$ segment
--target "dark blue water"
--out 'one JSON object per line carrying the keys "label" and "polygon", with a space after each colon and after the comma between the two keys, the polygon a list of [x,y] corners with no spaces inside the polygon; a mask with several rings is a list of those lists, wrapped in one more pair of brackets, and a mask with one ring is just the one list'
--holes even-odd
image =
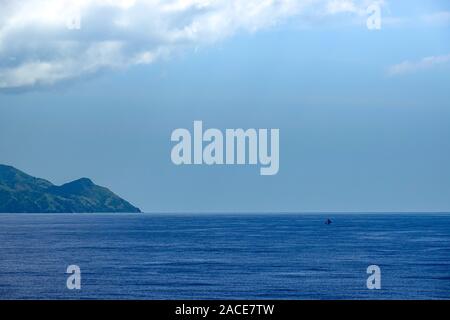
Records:
{"label": "dark blue water", "polygon": [[[92,298],[147,299],[414,299],[450,299],[450,215],[423,214],[416,215],[184,215],[116,214],[112,215],[98,214],[30,215],[0,214],[0,299]],[[72,264],[79,265],[82,273],[81,290],[67,290],[65,269]],[[381,290],[368,290],[366,286],[366,267],[373,264],[381,267]],[[327,227],[323,221],[329,216],[335,222]]]}

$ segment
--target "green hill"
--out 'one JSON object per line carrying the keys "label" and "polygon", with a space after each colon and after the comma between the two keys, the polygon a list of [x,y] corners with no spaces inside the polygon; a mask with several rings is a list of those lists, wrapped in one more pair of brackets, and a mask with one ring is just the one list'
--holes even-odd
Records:
{"label": "green hill", "polygon": [[81,213],[102,212],[140,212],[140,210],[116,195],[108,189],[94,184],[90,179],[84,178],[70,182],[61,186],[56,186],[46,180],[33,177],[11,166],[0,165],[0,213],[72,213],[77,212]]}

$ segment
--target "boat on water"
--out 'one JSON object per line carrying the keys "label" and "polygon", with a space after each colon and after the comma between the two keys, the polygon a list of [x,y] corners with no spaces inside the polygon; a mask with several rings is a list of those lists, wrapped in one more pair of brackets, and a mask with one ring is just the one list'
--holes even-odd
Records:
{"label": "boat on water", "polygon": [[329,225],[333,222],[329,219],[327,219],[325,222],[326,225]]}

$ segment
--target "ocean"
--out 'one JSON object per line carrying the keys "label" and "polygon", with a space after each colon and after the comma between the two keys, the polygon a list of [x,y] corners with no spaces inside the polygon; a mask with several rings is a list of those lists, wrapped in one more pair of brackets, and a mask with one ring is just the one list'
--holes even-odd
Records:
{"label": "ocean", "polygon": [[[0,299],[450,299],[450,214],[417,214],[190,214],[0,214]],[[66,285],[68,265],[78,265],[81,271],[81,290],[69,290]],[[369,290],[366,286],[368,265],[378,265],[381,271],[381,289]],[[324,223],[328,217],[334,222],[329,226]]]}

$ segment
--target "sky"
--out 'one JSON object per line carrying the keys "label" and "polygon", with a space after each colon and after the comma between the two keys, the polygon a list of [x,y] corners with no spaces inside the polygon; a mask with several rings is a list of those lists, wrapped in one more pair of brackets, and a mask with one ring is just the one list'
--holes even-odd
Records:
{"label": "sky", "polygon": [[[59,185],[85,176],[109,188],[146,212],[299,212],[450,211],[450,26],[450,3],[446,1],[417,1],[284,0],[238,1],[186,0],[182,1],[84,0],[77,1],[33,0],[20,1],[0,0],[0,163],[12,165],[32,175],[45,178]],[[204,128],[280,128],[280,170],[275,176],[260,176],[258,166],[175,166],[171,160],[171,132],[178,128],[192,129],[194,120],[202,120]],[[374,13],[366,8],[374,4],[380,9],[381,29],[370,30],[366,20]]]}

